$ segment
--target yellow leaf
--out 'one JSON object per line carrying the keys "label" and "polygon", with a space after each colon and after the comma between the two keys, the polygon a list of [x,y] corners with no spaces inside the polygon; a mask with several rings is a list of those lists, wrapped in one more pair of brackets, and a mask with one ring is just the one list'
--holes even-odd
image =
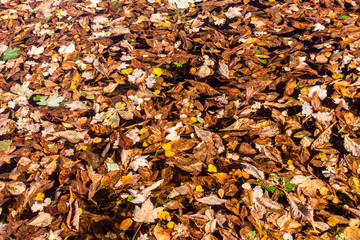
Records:
{"label": "yellow leaf", "polygon": [[123,176],[122,179],[122,186],[129,184],[131,181],[131,177],[129,176]]}
{"label": "yellow leaf", "polygon": [[196,67],[195,69],[194,67],[190,69],[190,74],[195,74],[197,70],[196,71]]}
{"label": "yellow leaf", "polygon": [[332,75],[333,79],[342,79],[343,78],[343,74],[339,73],[335,73]]}
{"label": "yellow leaf", "polygon": [[74,76],[71,82],[70,89],[72,90],[76,89],[79,85],[82,79],[79,73],[76,71]]}
{"label": "yellow leaf", "polygon": [[93,143],[100,143],[102,140],[102,138],[96,137],[93,139]]}
{"label": "yellow leaf", "polygon": [[44,193],[40,192],[36,195],[35,200],[36,201],[43,201],[45,196]]}
{"label": "yellow leaf", "polygon": [[172,143],[170,142],[167,143],[162,145],[162,148],[165,150],[170,150],[172,146]]}
{"label": "yellow leaf", "polygon": [[160,94],[160,90],[156,90],[152,93],[155,95],[159,95]]}
{"label": "yellow leaf", "polygon": [[196,187],[195,191],[198,192],[204,192],[204,190],[202,186],[200,185],[196,186]]}
{"label": "yellow leaf", "polygon": [[324,53],[325,57],[329,58],[332,54],[331,52],[326,52]]}
{"label": "yellow leaf", "polygon": [[327,187],[322,187],[319,191],[321,195],[325,196],[326,195],[328,194],[329,190]]}
{"label": "yellow leaf", "polygon": [[174,157],[175,156],[175,152],[174,152],[170,150],[166,150],[165,152],[165,156],[168,157]]}
{"label": "yellow leaf", "polygon": [[217,169],[215,165],[211,164],[209,164],[208,167],[208,172],[217,172]]}
{"label": "yellow leaf", "polygon": [[336,217],[330,216],[332,217],[329,217],[327,222],[329,226],[333,227],[337,225],[339,221]]}
{"label": "yellow leaf", "polygon": [[247,172],[242,170],[241,173],[242,171],[242,175],[245,179],[249,179],[250,175],[249,177],[249,173],[247,173]]}
{"label": "yellow leaf", "polygon": [[159,27],[163,27],[167,28],[171,26],[171,22],[161,22],[163,21],[159,22]]}
{"label": "yellow leaf", "polygon": [[132,73],[133,71],[133,69],[131,68],[126,68],[128,69],[124,69],[120,72],[126,75],[128,75]]}
{"label": "yellow leaf", "polygon": [[161,210],[157,212],[157,216],[160,220],[164,220],[168,217],[166,216],[170,216],[170,215],[168,211],[163,211]]}
{"label": "yellow leaf", "polygon": [[163,71],[161,68],[154,68],[153,70],[153,74],[157,76],[158,77],[160,77],[162,75]]}
{"label": "yellow leaf", "polygon": [[348,181],[349,185],[352,189],[354,191],[358,194],[360,195],[360,180],[358,178],[351,176],[353,177],[350,177]]}
{"label": "yellow leaf", "polygon": [[346,240],[356,240],[360,239],[360,229],[356,227],[346,227],[344,231],[343,230],[343,234],[347,236]]}
{"label": "yellow leaf", "polygon": [[171,222],[168,222],[166,226],[167,226],[167,227],[172,229],[174,227],[175,223],[173,221],[169,221]]}
{"label": "yellow leaf", "polygon": [[199,120],[195,117],[191,117],[190,120],[192,123],[195,123]]}

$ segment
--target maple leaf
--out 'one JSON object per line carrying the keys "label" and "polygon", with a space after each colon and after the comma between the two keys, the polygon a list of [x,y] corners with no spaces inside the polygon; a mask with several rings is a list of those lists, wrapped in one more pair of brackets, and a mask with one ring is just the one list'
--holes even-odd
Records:
{"label": "maple leaf", "polygon": [[155,221],[157,218],[157,212],[163,210],[163,207],[159,207],[155,208],[150,199],[149,197],[142,205],[141,208],[137,206],[135,206],[135,209],[133,215],[133,220],[137,222],[151,223]]}
{"label": "maple leaf", "polygon": [[66,98],[62,97],[58,97],[58,92],[55,93],[55,94],[49,97],[47,96],[43,96],[41,97],[39,102],[36,103],[39,105],[52,107],[56,107],[60,106],[59,104]]}

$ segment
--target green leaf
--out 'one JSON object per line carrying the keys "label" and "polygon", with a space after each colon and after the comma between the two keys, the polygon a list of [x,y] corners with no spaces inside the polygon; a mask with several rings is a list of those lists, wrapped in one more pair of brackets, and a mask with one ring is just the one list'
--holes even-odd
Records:
{"label": "green leaf", "polygon": [[278,189],[278,195],[281,197],[285,195],[284,191]]}
{"label": "green leaf", "polygon": [[133,200],[133,196],[131,195],[130,194],[127,198],[127,202],[128,200],[129,202]]}
{"label": "green leaf", "polygon": [[76,61],[80,59],[80,58],[81,57],[77,56],[73,59],[72,60],[72,61]]}
{"label": "green leaf", "polygon": [[166,199],[161,201],[158,205],[163,205],[171,201],[171,198],[169,198],[168,195]]}
{"label": "green leaf", "polygon": [[118,1],[119,0],[115,0],[111,2],[111,5],[116,5]]}
{"label": "green leaf", "polygon": [[257,234],[257,232],[255,231],[250,231],[249,233],[252,238],[255,238]]}
{"label": "green leaf", "polygon": [[344,15],[339,18],[341,20],[345,20],[350,18],[350,16]]}
{"label": "green leaf", "polygon": [[267,64],[268,60],[266,59],[260,59],[260,62],[263,64]]}
{"label": "green leaf", "polygon": [[267,186],[263,184],[259,185],[264,189],[272,193],[274,193],[276,189],[276,187],[272,186]]}
{"label": "green leaf", "polygon": [[183,65],[182,64],[178,62],[174,62],[173,64],[178,67],[182,67]]}
{"label": "green leaf", "polygon": [[119,165],[116,163],[107,163],[107,166],[108,172],[113,171],[120,170]]}
{"label": "green leaf", "polygon": [[91,95],[86,96],[86,99],[92,100],[95,99],[95,95],[93,94],[89,94]]}
{"label": "green leaf", "polygon": [[13,48],[13,49],[9,47],[3,54],[2,60],[5,61],[14,59],[14,58],[19,56],[20,55],[19,50],[19,48]]}
{"label": "green leaf", "polygon": [[49,149],[52,149],[55,145],[55,143],[51,143],[53,144],[49,144],[47,145]]}
{"label": "green leaf", "polygon": [[39,101],[42,97],[39,95],[37,95],[33,97],[34,102],[35,101]]}
{"label": "green leaf", "polygon": [[55,93],[55,94],[49,97],[47,96],[41,96],[41,98],[39,102],[36,103],[39,105],[52,107],[56,107],[60,106],[59,103],[63,101],[66,98],[62,97],[58,97],[58,92]]}
{"label": "green leaf", "polygon": [[255,50],[255,53],[259,55],[263,54],[260,52],[262,51],[257,50]]}
{"label": "green leaf", "polygon": [[5,150],[7,150],[10,146],[12,142],[12,140],[4,140],[0,141],[0,151]]}
{"label": "green leaf", "polygon": [[349,240],[349,238],[346,234],[342,233],[336,236],[335,237],[336,240]]}

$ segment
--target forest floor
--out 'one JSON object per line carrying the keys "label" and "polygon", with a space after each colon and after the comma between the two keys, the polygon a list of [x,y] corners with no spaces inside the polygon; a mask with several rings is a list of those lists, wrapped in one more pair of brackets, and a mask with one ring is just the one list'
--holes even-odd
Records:
{"label": "forest floor", "polygon": [[358,2],[350,0],[255,0],[119,0],[109,1],[45,0],[0,0],[0,240],[121,239],[156,240],[183,239],[242,239],[247,240],[285,239],[360,240],[360,210],[359,206],[360,184],[360,91],[360,23]]}

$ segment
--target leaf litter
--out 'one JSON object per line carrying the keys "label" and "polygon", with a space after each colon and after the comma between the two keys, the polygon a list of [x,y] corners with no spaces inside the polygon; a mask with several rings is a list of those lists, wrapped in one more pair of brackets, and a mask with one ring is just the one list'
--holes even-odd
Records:
{"label": "leaf litter", "polygon": [[0,169],[0,239],[188,239],[360,239],[360,210],[358,206],[360,190],[360,140],[359,77],[360,71],[358,2],[349,0],[324,1],[238,0],[231,1],[199,0],[131,0],[49,1],[44,2],[1,0],[0,5]]}

